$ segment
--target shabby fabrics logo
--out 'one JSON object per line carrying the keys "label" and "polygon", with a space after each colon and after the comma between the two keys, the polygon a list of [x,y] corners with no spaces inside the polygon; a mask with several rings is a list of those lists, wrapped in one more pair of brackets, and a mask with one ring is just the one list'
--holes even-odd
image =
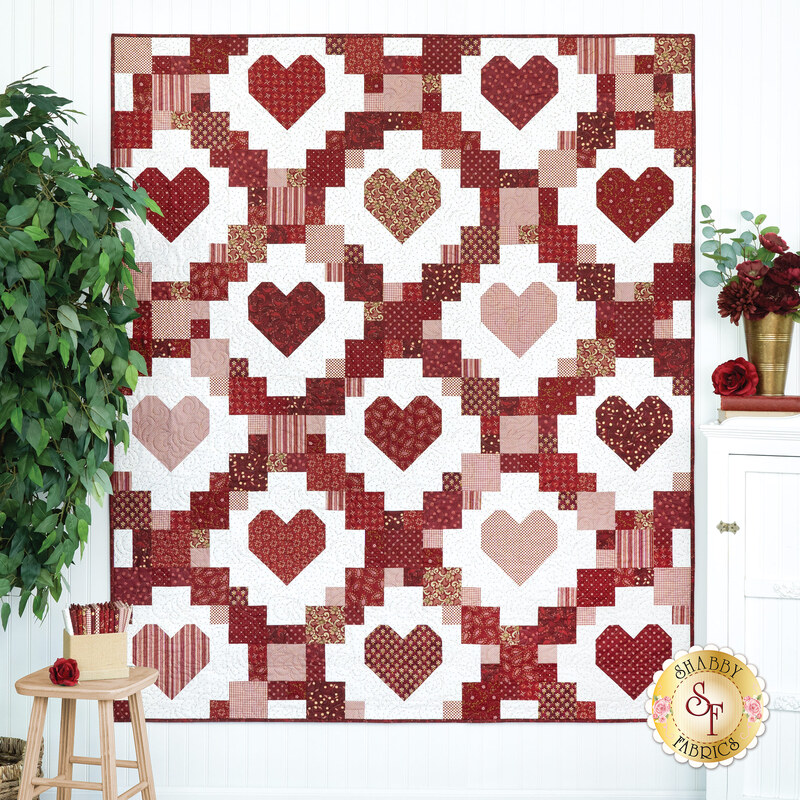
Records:
{"label": "shabby fabrics logo", "polygon": [[748,664],[745,657],[729,649],[708,645],[676,653],[673,659],[664,663],[663,670],[654,674],[654,683],[650,686],[645,707],[648,714],[647,724],[653,731],[653,737],[667,754],[672,754],[678,762],[711,769],[729,765],[755,747],[765,729],[764,724],[768,717],[768,694],[764,691],[765,683],[752,664]]}

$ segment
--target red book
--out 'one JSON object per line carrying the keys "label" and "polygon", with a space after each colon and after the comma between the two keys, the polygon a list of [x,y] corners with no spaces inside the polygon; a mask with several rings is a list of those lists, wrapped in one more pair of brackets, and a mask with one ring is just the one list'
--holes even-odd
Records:
{"label": "red book", "polygon": [[795,412],[800,413],[800,396],[763,396],[754,395],[750,396],[721,396],[721,411],[752,411]]}

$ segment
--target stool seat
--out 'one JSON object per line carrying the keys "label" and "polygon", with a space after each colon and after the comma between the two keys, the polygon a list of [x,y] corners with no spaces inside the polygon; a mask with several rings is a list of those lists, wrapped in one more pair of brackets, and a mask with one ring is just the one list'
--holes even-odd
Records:
{"label": "stool seat", "polygon": [[[19,679],[14,686],[20,695],[34,697],[29,725],[26,752],[19,784],[18,800],[31,800],[51,788],[57,788],[57,800],[71,800],[73,789],[101,791],[103,800],[127,800],[140,792],[143,800],[156,800],[155,789],[141,691],[157,681],[159,673],[155,669],[135,666],[130,668],[128,678],[82,681],[71,687],[55,685],[50,680],[48,667]],[[43,734],[48,701],[52,698],[61,700],[61,717],[57,775],[52,778],[40,778],[36,776],[37,758]],[[99,715],[100,757],[74,756],[75,713],[77,700],[97,700]],[[113,702],[128,699],[136,757],[135,761],[116,759]],[[100,766],[101,781],[77,781],[72,778],[74,764]],[[117,794],[117,772],[118,768],[136,769],[140,780],[121,794]]]}
{"label": "stool seat", "polygon": [[25,696],[97,700],[120,700],[125,699],[151,685],[158,679],[159,671],[147,667],[135,666],[130,668],[130,672],[127,678],[87,681],[81,681],[75,686],[70,687],[52,684],[49,675],[49,668],[44,668],[19,679],[15,684],[16,693]]}

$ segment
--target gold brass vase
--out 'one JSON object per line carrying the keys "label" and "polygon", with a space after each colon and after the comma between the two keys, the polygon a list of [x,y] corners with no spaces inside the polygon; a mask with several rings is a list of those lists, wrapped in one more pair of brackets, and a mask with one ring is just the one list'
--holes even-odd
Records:
{"label": "gold brass vase", "polygon": [[759,378],[756,394],[763,396],[783,396],[785,387],[793,333],[795,322],[791,315],[781,315],[769,312],[762,320],[744,320],[744,325],[748,360],[755,365]]}

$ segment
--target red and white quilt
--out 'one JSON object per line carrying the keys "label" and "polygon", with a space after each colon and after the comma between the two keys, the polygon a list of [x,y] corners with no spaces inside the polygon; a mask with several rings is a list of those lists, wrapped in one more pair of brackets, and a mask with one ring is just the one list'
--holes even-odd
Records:
{"label": "red and white quilt", "polygon": [[664,659],[690,644],[692,617],[692,339],[694,153],[693,38],[681,35],[598,37],[355,36],[118,36],[113,41],[113,159],[156,199],[165,215],[131,227],[137,242],[139,312],[129,334],[150,368],[130,400],[132,435],[129,452],[115,452],[112,596],[135,604],[131,658],[162,671],[144,699],[149,719],[572,721],[642,719],[644,691]]}

